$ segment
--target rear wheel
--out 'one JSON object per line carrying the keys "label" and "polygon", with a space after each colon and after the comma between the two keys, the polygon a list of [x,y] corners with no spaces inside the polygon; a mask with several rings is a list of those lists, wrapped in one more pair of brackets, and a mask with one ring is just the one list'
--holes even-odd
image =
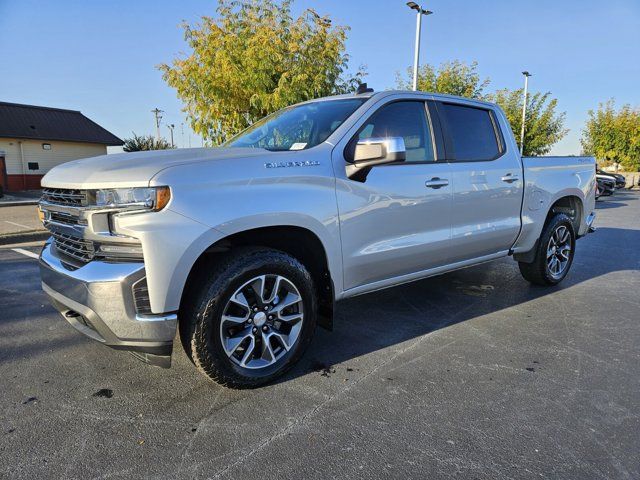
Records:
{"label": "rear wheel", "polygon": [[297,362],[310,342],[316,325],[316,300],[311,276],[305,267],[294,258],[283,252],[266,249],[240,249],[223,260],[216,262],[217,266],[205,276],[206,280],[201,289],[193,296],[191,308],[187,308],[187,317],[180,320],[188,323],[188,338],[192,360],[199,370],[218,383],[237,388],[257,387],[279,377]]}
{"label": "rear wheel", "polygon": [[573,259],[575,247],[575,233],[571,219],[565,214],[559,213],[551,217],[545,226],[539,241],[534,261],[530,263],[519,262],[519,268],[523,277],[530,282],[539,285],[555,285],[562,281],[570,269]]}

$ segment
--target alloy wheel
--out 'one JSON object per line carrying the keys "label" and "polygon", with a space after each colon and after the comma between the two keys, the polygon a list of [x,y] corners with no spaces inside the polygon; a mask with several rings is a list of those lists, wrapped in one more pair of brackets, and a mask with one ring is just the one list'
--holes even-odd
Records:
{"label": "alloy wheel", "polygon": [[233,293],[225,306],[220,324],[220,339],[227,356],[240,367],[251,369],[258,369],[271,366],[283,357],[297,343],[304,320],[303,299],[297,287],[289,280],[283,276],[274,274],[265,274],[253,278],[245,283]]}
{"label": "alloy wheel", "polygon": [[551,276],[556,279],[562,277],[569,263],[572,247],[572,243],[571,234],[568,228],[564,225],[560,225],[555,229],[548,242],[546,259],[547,263],[547,267]]}

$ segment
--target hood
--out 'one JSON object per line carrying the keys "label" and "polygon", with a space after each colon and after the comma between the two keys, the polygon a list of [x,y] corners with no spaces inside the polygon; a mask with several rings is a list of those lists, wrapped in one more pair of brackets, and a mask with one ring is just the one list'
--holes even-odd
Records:
{"label": "hood", "polygon": [[42,178],[41,185],[47,188],[62,188],[85,189],[148,186],[150,180],[163,169],[180,165],[234,158],[245,158],[264,155],[264,151],[260,149],[246,148],[198,148],[196,149],[177,149],[136,152],[105,155],[67,162],[52,169]]}

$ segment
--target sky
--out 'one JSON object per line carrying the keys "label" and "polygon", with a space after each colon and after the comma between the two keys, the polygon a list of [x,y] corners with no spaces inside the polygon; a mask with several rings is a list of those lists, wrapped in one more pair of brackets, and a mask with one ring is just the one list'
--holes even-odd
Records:
{"label": "sky", "polygon": [[[78,110],[121,138],[136,134],[154,134],[155,126],[152,108],[165,110],[161,128],[162,136],[169,137],[168,124],[175,123],[175,143],[180,147],[201,145],[201,141],[190,129],[175,91],[166,85],[156,66],[188,53],[180,24],[185,21],[193,25],[202,15],[215,16],[216,0],[100,0],[0,0],[0,101],[50,106]],[[580,154],[580,135],[589,110],[612,97],[618,105],[629,103],[640,107],[640,0],[430,0],[422,5],[435,13],[424,19],[420,61],[438,65],[446,60],[477,61],[480,75],[491,79],[488,91],[504,88],[520,88],[523,84],[522,70],[530,71],[529,91],[550,91],[559,103],[559,110],[566,113],[567,137],[553,147],[552,155]],[[350,26],[347,48],[351,70],[366,65],[368,86],[381,90],[395,87],[397,71],[404,73],[413,61],[415,15],[402,0],[297,0],[294,4],[294,15],[310,7],[322,15],[328,14],[335,24]]]}

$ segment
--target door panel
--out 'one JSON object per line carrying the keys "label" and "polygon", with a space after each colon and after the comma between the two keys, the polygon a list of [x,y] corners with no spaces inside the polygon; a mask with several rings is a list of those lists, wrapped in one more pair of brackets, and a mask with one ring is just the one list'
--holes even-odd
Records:
{"label": "door panel", "polygon": [[402,137],[406,147],[406,161],[396,164],[374,167],[362,181],[341,178],[337,179],[337,196],[342,240],[345,290],[439,266],[446,263],[450,237],[450,221],[452,194],[450,183],[450,167],[445,161],[437,162],[434,129],[424,100],[403,100],[384,103],[362,122],[344,150],[346,159],[350,159],[356,140],[374,137]]}
{"label": "door panel", "polygon": [[444,163],[432,163],[393,165],[373,168],[364,183],[341,179],[337,180],[337,198],[339,207],[343,255],[345,290],[370,283],[424,270],[448,263],[448,251],[450,247],[450,225],[452,194],[451,185],[428,189],[425,183],[433,178],[450,179],[450,165]]}
{"label": "door panel", "polygon": [[511,247],[519,234],[521,223],[520,215],[523,189],[522,171],[519,153],[505,145],[503,131],[511,127],[499,123],[498,117],[489,109],[462,103],[438,102],[438,112],[446,139],[447,155],[450,160],[453,191],[451,262],[464,261],[507,250]]}
{"label": "door panel", "polygon": [[[506,250],[512,246],[520,231],[520,213],[523,183],[520,172],[519,160],[512,155],[505,155],[496,160],[484,162],[452,163],[453,202],[451,254],[451,261],[455,262],[479,257]],[[501,179],[509,174],[520,179],[509,183]]]}

